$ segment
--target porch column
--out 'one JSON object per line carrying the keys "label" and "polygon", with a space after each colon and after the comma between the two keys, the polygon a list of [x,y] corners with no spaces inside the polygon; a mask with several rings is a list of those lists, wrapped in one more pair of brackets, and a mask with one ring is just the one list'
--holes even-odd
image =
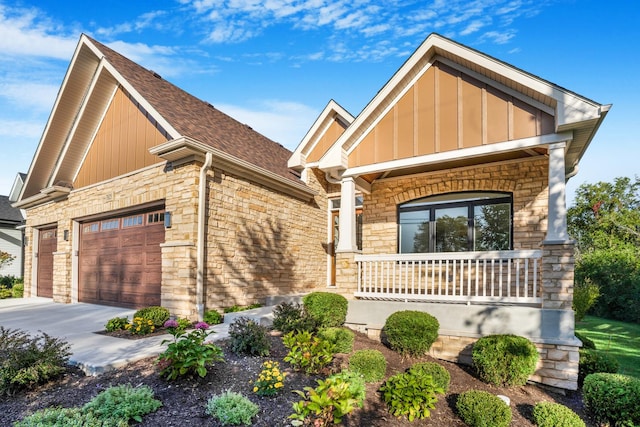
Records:
{"label": "porch column", "polygon": [[548,219],[547,234],[545,239],[545,243],[564,243],[570,241],[567,230],[567,216],[565,186],[565,151],[566,143],[563,142],[549,145],[549,170],[548,185],[549,189],[548,200]]}
{"label": "porch column", "polygon": [[355,179],[352,177],[346,177],[341,180],[341,196],[339,216],[339,238],[338,245],[336,249],[337,252],[353,252],[357,251],[356,238],[355,197]]}

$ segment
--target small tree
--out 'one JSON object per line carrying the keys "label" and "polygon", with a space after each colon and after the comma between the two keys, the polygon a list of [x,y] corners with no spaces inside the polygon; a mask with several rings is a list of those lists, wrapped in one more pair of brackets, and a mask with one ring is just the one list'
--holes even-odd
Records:
{"label": "small tree", "polygon": [[0,270],[4,267],[8,266],[15,260],[15,256],[3,251],[0,251]]}

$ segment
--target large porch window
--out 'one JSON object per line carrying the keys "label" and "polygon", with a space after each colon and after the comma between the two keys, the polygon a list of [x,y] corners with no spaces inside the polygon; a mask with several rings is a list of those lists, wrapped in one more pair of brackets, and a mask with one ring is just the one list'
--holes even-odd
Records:
{"label": "large porch window", "polygon": [[483,251],[511,250],[512,246],[512,196],[506,193],[486,192],[465,192],[432,196],[415,200],[399,205],[398,210],[398,253],[404,253]]}

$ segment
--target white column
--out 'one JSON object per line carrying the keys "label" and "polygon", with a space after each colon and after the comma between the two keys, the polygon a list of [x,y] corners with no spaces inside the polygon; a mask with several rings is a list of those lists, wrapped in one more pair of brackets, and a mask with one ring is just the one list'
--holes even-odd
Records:
{"label": "white column", "polygon": [[355,201],[355,181],[353,177],[346,177],[341,180],[341,197],[339,217],[339,240],[336,252],[354,252],[357,250],[356,239]]}
{"label": "white column", "polygon": [[548,228],[545,243],[564,243],[570,241],[567,229],[567,217],[565,181],[565,151],[566,143],[563,142],[549,145],[549,172],[548,219]]}

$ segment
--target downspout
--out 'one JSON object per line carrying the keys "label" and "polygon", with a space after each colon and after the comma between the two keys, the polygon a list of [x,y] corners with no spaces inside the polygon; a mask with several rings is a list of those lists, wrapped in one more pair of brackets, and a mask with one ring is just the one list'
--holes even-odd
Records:
{"label": "downspout", "polygon": [[212,164],[212,152],[206,152],[205,159],[200,171],[198,210],[197,251],[196,268],[197,272],[196,285],[196,308],[199,321],[203,321],[204,315],[204,289],[205,257],[205,245],[206,241],[205,237],[206,227],[206,206],[207,172]]}

